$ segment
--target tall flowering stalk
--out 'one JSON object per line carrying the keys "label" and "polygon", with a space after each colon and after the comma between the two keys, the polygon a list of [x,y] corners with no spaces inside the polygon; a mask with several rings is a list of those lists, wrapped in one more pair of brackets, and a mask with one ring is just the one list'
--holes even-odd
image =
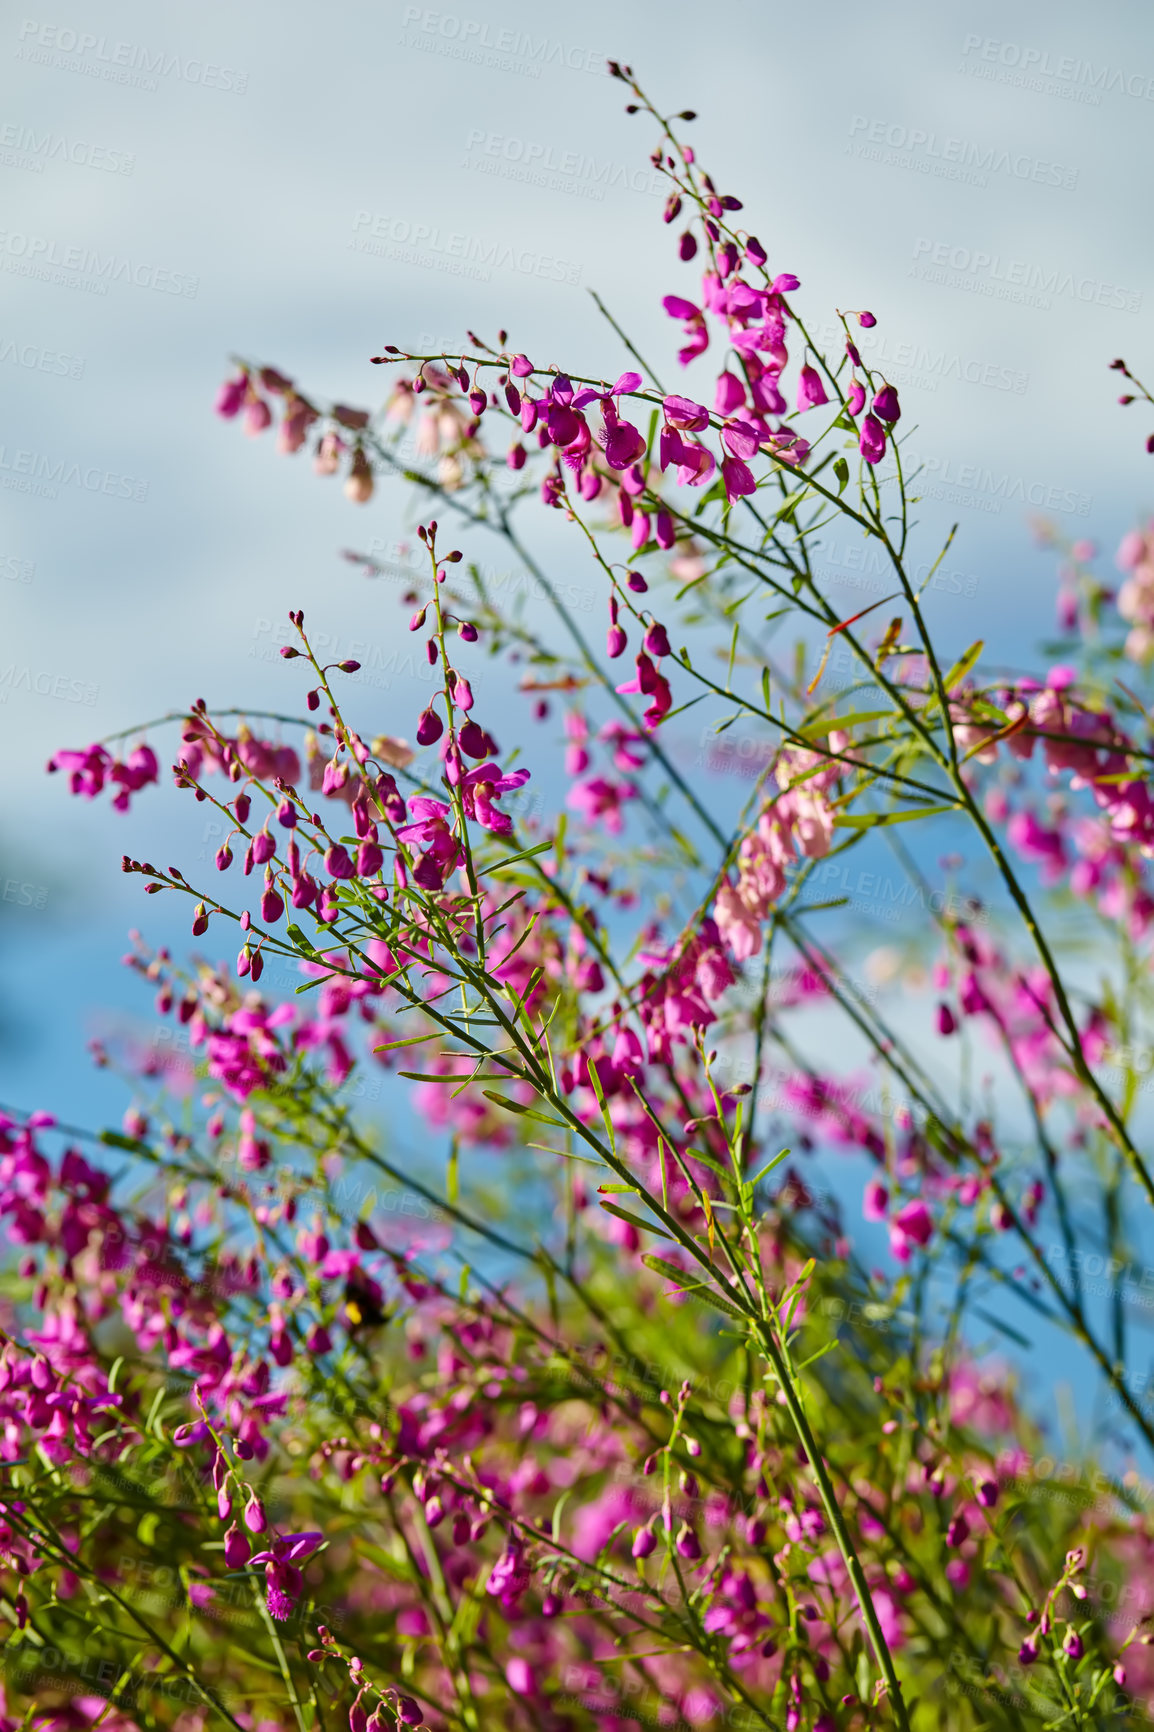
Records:
{"label": "tall flowering stalk", "polygon": [[[673,391],[602,308],[631,365],[611,381],[536,365],[502,333],[447,356],[384,348],[391,390],[381,413],[321,402],[274,368],[241,363],[216,408],[291,454],[314,442],[315,468],[364,505],[390,476],[417,488],[421,562],[405,568],[403,599],[434,690],[399,738],[357,696],[357,661],[325,662],[299,609],[281,654],[304,679],[303,715],[188,709],[179,722],[173,780],[221,819],[227,836],[205,881],[125,855],[146,893],[189,897],[197,943],[237,945],[235,963],[184,962],[136,937],[127,963],[154,987],[165,1047],[98,1047],[135,1091],[110,1172],[75,1129],[13,1109],[0,1129],[0,1208],[17,1249],[0,1371],[8,1724],[326,1726],[619,1727],[689,1724],[810,1728],[1116,1724],[1154,1685],[1142,1630],[1154,1610],[1154,1559],[1141,1461],[1154,1433],[1134,1372],[1130,1266],[1154,1183],[1140,1128],[1154,824],[1146,701],[1148,531],[1126,538],[1118,599],[1093,573],[1093,545],[1065,549],[1059,616],[1070,654],[1042,678],[983,673],[981,640],[943,654],[926,621],[935,564],[916,542],[897,391],[857,348],[872,312],[839,312],[844,348],[825,355],[803,321],[797,276],[750,232],[683,139],[623,67],[612,70],[651,123],[686,292],[665,295],[686,389]],[[902,960],[882,950],[865,991],[828,887],[871,842],[892,849],[934,955],[916,1028],[884,984]],[[1022,1348],[1021,1312],[1064,1330],[1116,1416],[1058,1476],[1087,1494],[1056,1499],[1046,1436],[989,1333]],[[534,736],[503,750],[476,695],[481,657],[513,671],[538,724],[562,703],[567,789],[526,813],[527,788],[547,782]],[[137,731],[53,758],[75,793],[128,807],[160,774],[155,748]],[[521,533],[532,500],[570,525],[606,611],[603,654]],[[885,599],[845,618],[817,561],[829,525],[863,538],[889,574]],[[679,755],[679,716],[757,742],[749,798],[726,798]],[[815,1150],[863,1156],[872,1268],[808,1165]],[[519,558],[557,626],[500,603],[480,561],[485,536]],[[931,843],[976,848],[971,889],[936,896],[910,838],[933,826]],[[355,1108],[374,1072],[396,1105],[384,1138]],[[1073,947],[1092,926],[1104,973],[1088,979]],[[774,647],[787,619],[801,630],[791,667]],[[1113,1281],[1105,1308],[1090,1285],[1091,1254]],[[409,1148],[403,1095],[426,1143]]]}

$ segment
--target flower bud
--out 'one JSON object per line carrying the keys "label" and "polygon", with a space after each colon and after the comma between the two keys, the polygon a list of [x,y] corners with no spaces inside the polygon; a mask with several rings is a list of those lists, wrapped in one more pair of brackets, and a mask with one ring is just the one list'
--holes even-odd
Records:
{"label": "flower bud", "polygon": [[682,1522],[675,1541],[675,1548],[679,1556],[688,1561],[695,1561],[701,1558],[701,1550],[696,1534],[687,1522]]}
{"label": "flower bud", "polygon": [[457,707],[466,712],[472,709],[475,700],[469,682],[464,676],[457,674],[451,690],[451,694],[453,701]]}
{"label": "flower bud", "polygon": [[258,1534],[265,1532],[267,1525],[267,1519],[263,1505],[255,1493],[251,1493],[243,1512],[243,1517],[245,1525],[251,1533]]}
{"label": "flower bud", "polygon": [[345,847],[338,843],[330,846],[324,857],[325,868],[331,877],[340,880],[349,880],[355,876],[353,864]]}
{"label": "flower bud", "polygon": [[262,921],[266,924],[275,924],[284,914],[285,906],[283,898],[273,883],[269,882],[265,885],[260,904]]}
{"label": "flower bud", "polygon": [[441,736],[444,730],[442,722],[435,710],[430,707],[423,712],[419,720],[416,732],[416,739],[419,745],[424,746],[435,743]]}
{"label": "flower bud", "polygon": [[644,649],[651,657],[660,658],[669,656],[671,652],[665,628],[658,622],[654,621],[650,626],[644,638]]}
{"label": "flower bud", "polygon": [[881,420],[891,425],[899,421],[901,413],[896,389],[887,383],[874,397],[872,412]]}
{"label": "flower bud", "polygon": [[859,446],[862,457],[873,466],[879,463],[885,455],[886,445],[886,435],[881,423],[872,413],[866,415],[862,424]]}
{"label": "flower bud", "polygon": [[250,1553],[249,1541],[234,1521],[226,1532],[224,1539],[224,1558],[228,1569],[241,1569],[248,1561]]}
{"label": "flower bud", "polygon": [[344,489],[345,495],[352,503],[365,504],[371,499],[374,489],[374,479],[372,470],[362,449],[358,447],[354,454],[351,468]]}
{"label": "flower bud", "polygon": [[632,1545],[632,1556],[636,1559],[641,1560],[652,1554],[657,1545],[656,1537],[651,1527],[647,1525],[637,1530],[635,1534]]}
{"label": "flower bud", "polygon": [[802,368],[799,380],[797,398],[797,408],[799,412],[827,404],[828,398],[819,374],[814,367],[807,365]]}

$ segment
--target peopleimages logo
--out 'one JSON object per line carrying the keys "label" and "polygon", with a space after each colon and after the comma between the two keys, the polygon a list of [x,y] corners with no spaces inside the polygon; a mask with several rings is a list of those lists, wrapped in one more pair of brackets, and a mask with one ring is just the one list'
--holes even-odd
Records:
{"label": "peopleimages logo", "polygon": [[629,190],[658,196],[668,189],[662,177],[654,170],[597,159],[580,151],[556,149],[553,145],[477,128],[469,132],[463,166],[474,172],[492,175],[603,202],[607,189]]}
{"label": "peopleimages logo", "polygon": [[545,65],[602,75],[608,67],[605,53],[512,28],[494,30],[489,22],[410,5],[405,7],[400,45],[534,78],[540,78]]}
{"label": "peopleimages logo", "polygon": [[21,24],[16,59],[51,67],[155,92],[161,78],[175,77],[178,81],[242,95],[247,90],[248,74],[225,66],[129,42],[113,42],[110,38],[25,18]]}
{"label": "peopleimages logo", "polygon": [[915,241],[910,275],[929,283],[936,283],[1048,311],[1058,297],[1136,314],[1141,308],[1141,291],[1118,286],[1089,275],[1084,276],[1061,267],[1042,266],[988,252],[921,237]]}
{"label": "peopleimages logo", "polygon": [[77,380],[82,379],[86,363],[84,359],[38,345],[23,343],[0,335],[0,363],[6,363],[28,369]]}
{"label": "peopleimages logo", "polygon": [[47,162],[63,162],[106,172],[127,175],[134,173],[136,159],[133,153],[113,149],[19,123],[0,124],[0,160],[7,166],[42,172]]}
{"label": "peopleimages logo", "polygon": [[1007,503],[1031,506],[1053,512],[1089,516],[1094,497],[1056,484],[1012,476],[1006,472],[998,472],[979,463],[955,463],[952,459],[933,456],[923,457],[902,446],[903,466],[918,499],[930,498],[998,514]]}
{"label": "peopleimages logo", "polygon": [[482,240],[460,232],[445,232],[435,225],[358,210],[353,219],[353,236],[348,245],[360,252],[487,282],[492,268],[506,268],[547,281],[579,286],[582,266],[551,255],[493,240]]}
{"label": "peopleimages logo", "polygon": [[1020,180],[1071,190],[1076,187],[1079,171],[1066,165],[996,146],[981,146],[963,138],[941,135],[935,131],[856,116],[850,122],[850,141],[845,151],[866,160],[951,179],[958,179],[983,187],[988,184],[987,175],[1006,174]]}
{"label": "peopleimages logo", "polygon": [[199,286],[199,278],[186,273],[177,273],[145,262],[111,254],[100,254],[85,246],[66,246],[53,238],[0,229],[0,268],[12,274],[27,276],[102,295],[107,294],[110,282],[123,282],[135,287],[195,299]]}
{"label": "peopleimages logo", "polygon": [[141,503],[147,501],[148,481],[61,459],[54,459],[42,453],[26,450],[12,450],[0,444],[0,483],[4,488],[55,500],[59,486],[75,486],[84,491]]}
{"label": "peopleimages logo", "polygon": [[1053,58],[1048,50],[970,33],[964,40],[962,71],[967,74],[1093,105],[1099,105],[1103,91],[1145,100],[1154,100],[1154,77],[1103,65],[1099,67],[1077,57]]}

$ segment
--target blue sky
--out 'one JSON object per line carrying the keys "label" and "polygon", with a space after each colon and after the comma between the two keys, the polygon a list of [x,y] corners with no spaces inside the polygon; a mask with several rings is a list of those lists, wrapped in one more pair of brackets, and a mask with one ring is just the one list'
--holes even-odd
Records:
{"label": "blue sky", "polygon": [[[674,257],[646,160],[653,138],[602,71],[606,54],[630,62],[661,106],[696,108],[695,144],[722,188],[738,194],[776,269],[796,271],[810,329],[827,329],[835,306],[871,307],[879,321],[870,358],[900,386],[912,446],[928,465],[922,546],[929,561],[955,518],[954,584],[933,597],[946,648],[981,636],[1014,661],[1053,623],[1053,569],[1028,534],[1030,506],[1050,506],[1062,527],[1113,548],[1135,513],[1154,504],[1141,410],[1116,410],[1115,353],[1146,369],[1154,243],[1144,203],[1154,98],[1154,32],[1143,4],[814,4],[799,9],[595,3],[578,9],[466,0],[458,12],[354,0],[326,9],[210,1],[185,11],[64,0],[58,9],[10,13],[0,27],[0,378],[1,735],[5,798],[0,936],[8,957],[0,1023],[0,1076],[7,1096],[91,1116],[120,1109],[115,1089],[83,1068],[82,1047],[99,1005],[145,1006],[116,963],[128,924],[174,938],[182,928],[117,871],[123,849],[194,861],[209,844],[201,814],[166,794],[125,820],[72,802],[41,770],[49,754],[192,699],[284,705],[285,666],[268,654],[273,624],[297,605],[348,650],[355,638],[387,663],[401,625],[396,598],[338,557],[342,547],[386,548],[413,530],[407,498],[387,489],[363,512],[308,470],[214,418],[211,401],[233,353],[276,364],[316,392],[374,406],[382,377],[367,361],[385,343],[443,345],[504,325],[532,356],[611,378],[626,358],[586,292],[593,287],[669,378],[676,339],[659,299],[693,282]],[[366,726],[411,735],[422,686],[395,673],[367,691]],[[587,583],[579,547],[537,532],[558,580]],[[834,543],[827,556],[854,595],[853,552]],[[495,719],[515,731],[523,714],[493,694]]]}

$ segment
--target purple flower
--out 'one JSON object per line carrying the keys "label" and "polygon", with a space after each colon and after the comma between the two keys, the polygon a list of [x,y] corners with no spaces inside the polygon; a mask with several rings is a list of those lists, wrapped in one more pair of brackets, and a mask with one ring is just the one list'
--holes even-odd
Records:
{"label": "purple flower", "polygon": [[828,398],[817,370],[808,364],[802,368],[798,384],[797,403],[798,412],[817,406],[822,406],[828,403]]}
{"label": "purple flower", "polygon": [[871,412],[881,420],[891,425],[897,422],[901,413],[897,392],[892,385],[886,384],[875,396]]}
{"label": "purple flower", "polygon": [[886,448],[886,435],[880,421],[871,413],[866,415],[862,425],[860,440],[860,451],[863,458],[872,465],[876,465],[884,456]]}
{"label": "purple flower", "polygon": [[269,1549],[253,1556],[249,1561],[253,1564],[263,1563],[265,1567],[267,1604],[273,1618],[283,1622],[289,1617],[302,1589],[303,1579],[297,1563],[310,1556],[325,1538],[321,1532],[302,1532],[275,1537]]}

